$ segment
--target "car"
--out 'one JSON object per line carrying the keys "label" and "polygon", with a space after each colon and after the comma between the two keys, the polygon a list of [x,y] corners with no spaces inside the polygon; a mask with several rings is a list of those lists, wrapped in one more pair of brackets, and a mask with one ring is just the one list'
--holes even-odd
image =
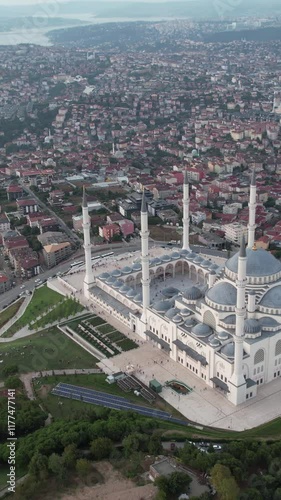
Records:
{"label": "car", "polygon": [[37,283],[41,280],[39,278],[34,281],[36,283]]}
{"label": "car", "polygon": [[24,283],[20,288],[20,289],[24,289],[25,287]]}

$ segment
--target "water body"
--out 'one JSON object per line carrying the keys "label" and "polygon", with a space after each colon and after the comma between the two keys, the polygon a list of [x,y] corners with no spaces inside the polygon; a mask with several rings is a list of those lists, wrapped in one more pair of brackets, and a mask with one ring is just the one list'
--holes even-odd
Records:
{"label": "water body", "polygon": [[[65,25],[60,25],[58,28],[48,24],[48,18],[44,18],[43,26],[23,26],[23,29],[12,30],[8,32],[0,32],[0,45],[15,45],[24,43],[41,45],[42,46],[51,46],[52,44],[47,35],[48,31],[60,29],[83,26],[71,23],[71,16],[62,16],[65,20]],[[94,24],[100,24],[116,22],[132,22],[139,21],[154,22],[175,20],[175,18],[160,18],[162,17],[155,18],[143,19],[121,18],[93,18],[89,20],[89,16],[75,16],[75,18],[85,22],[85,25]]]}

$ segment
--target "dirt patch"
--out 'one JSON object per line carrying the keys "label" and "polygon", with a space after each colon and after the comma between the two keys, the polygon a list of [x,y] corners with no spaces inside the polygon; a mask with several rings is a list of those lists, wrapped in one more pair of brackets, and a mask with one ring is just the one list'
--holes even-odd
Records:
{"label": "dirt patch", "polygon": [[75,493],[62,495],[61,500],[133,500],[151,500],[156,496],[157,491],[154,485],[150,484],[138,487],[131,481],[123,477],[119,472],[115,470],[109,462],[99,462],[94,464],[95,469],[104,477],[105,482],[102,484],[98,484],[91,487],[85,487],[77,489]]}
{"label": "dirt patch", "polygon": [[44,398],[47,397],[51,390],[53,386],[50,384],[43,384],[41,388],[36,391],[40,398]]}

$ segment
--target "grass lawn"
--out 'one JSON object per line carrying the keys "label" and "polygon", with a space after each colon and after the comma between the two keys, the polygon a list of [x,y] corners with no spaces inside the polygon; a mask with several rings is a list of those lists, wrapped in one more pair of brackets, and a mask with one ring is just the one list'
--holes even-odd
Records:
{"label": "grass lawn", "polygon": [[115,328],[109,324],[104,324],[99,326],[98,325],[97,330],[100,332],[104,334],[109,334],[107,333],[111,332],[115,331]]}
{"label": "grass lawn", "polygon": [[93,356],[70,339],[55,327],[49,329],[39,332],[27,337],[10,342],[0,344],[0,359],[4,359],[0,369],[0,379],[2,369],[9,364],[18,364],[20,374],[35,371],[74,368],[72,369],[94,368],[97,361]]}
{"label": "grass lawn", "polygon": [[1,328],[11,319],[15,316],[21,306],[24,301],[24,298],[22,298],[18,300],[10,306],[8,307],[0,313],[0,328]]}
{"label": "grass lawn", "polygon": [[65,298],[62,295],[53,290],[49,288],[46,285],[35,290],[34,294],[30,302],[22,316],[6,331],[3,337],[9,337],[28,324],[50,308],[55,305],[60,301],[61,301]]}
{"label": "grass lawn", "polygon": [[106,321],[105,321],[101,318],[97,316],[93,316],[89,318],[87,318],[87,321],[93,326],[97,326],[101,325],[106,324]]}
{"label": "grass lawn", "polygon": [[77,301],[71,298],[67,298],[46,314],[33,325],[32,324],[32,329],[37,329],[42,328],[61,319],[71,316],[83,311],[84,307]]}
{"label": "grass lawn", "polygon": [[109,341],[113,342],[117,342],[118,341],[123,340],[124,336],[119,331],[115,330],[112,331],[112,332],[107,335]]}

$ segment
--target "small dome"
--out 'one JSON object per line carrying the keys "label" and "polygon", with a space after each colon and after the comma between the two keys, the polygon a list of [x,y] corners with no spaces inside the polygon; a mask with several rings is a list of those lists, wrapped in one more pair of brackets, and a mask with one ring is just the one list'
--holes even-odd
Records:
{"label": "small dome", "polygon": [[126,286],[128,285],[124,285],[119,289],[120,293],[125,294],[130,290],[130,287]]}
{"label": "small dome", "polygon": [[171,261],[171,257],[167,254],[163,255],[161,258],[162,262],[165,262],[163,263]]}
{"label": "small dome", "polygon": [[221,305],[232,306],[236,305],[237,294],[237,290],[235,286],[228,282],[224,281],[214,285],[214,286],[207,291],[206,298],[215,303]]}
{"label": "small dome", "polygon": [[[218,269],[219,266],[217,264],[213,263],[212,263],[209,268],[210,270],[214,270],[214,271]],[[210,260],[209,263],[210,265]]]}
{"label": "small dome", "polygon": [[149,265],[152,267],[158,265],[162,264],[161,263],[161,260],[158,258],[154,258],[150,261]]}
{"label": "small dome", "polygon": [[245,322],[245,333],[257,333],[261,331],[261,327],[258,320],[252,319],[246,319]]}
{"label": "small dome", "polygon": [[111,274],[111,276],[116,277],[120,277],[121,275],[121,273],[119,269],[114,270]]}
{"label": "small dome", "polygon": [[142,294],[138,293],[139,294],[135,295],[134,299],[133,299],[135,303],[139,304],[142,303]]}
{"label": "small dome", "polygon": [[132,299],[136,294],[135,290],[131,288],[126,294],[126,296],[127,298],[131,298]]}
{"label": "small dome", "polygon": [[135,271],[140,271],[142,268],[141,263],[137,262],[139,263],[134,263],[132,266],[132,270]]}
{"label": "small dome", "polygon": [[176,260],[180,258],[180,256],[179,252],[173,252],[171,256],[173,260]]}
{"label": "small dome", "polygon": [[174,307],[172,308],[171,308],[165,313],[165,317],[170,318],[168,319],[172,319],[175,315],[179,313],[179,309]]}
{"label": "small dome", "polygon": [[209,345],[214,348],[220,347],[221,343],[215,335],[211,335],[213,336],[209,337]]}
{"label": "small dome", "polygon": [[226,324],[231,325],[235,325],[236,323],[236,318],[235,314],[230,314],[232,315],[229,315],[223,319],[221,321]]}
{"label": "small dome", "polygon": [[228,333],[224,331],[220,332],[217,335],[218,339],[222,341],[224,341],[228,339],[229,337]]}
{"label": "small dome", "polygon": [[187,327],[193,327],[196,323],[195,319],[193,318],[187,318],[185,321],[184,325]]}
{"label": "small dome", "polygon": [[191,311],[189,309],[185,308],[184,308],[180,310],[180,313],[183,318],[186,318],[191,315]]}
{"label": "small dome", "polygon": [[198,323],[197,325],[192,328],[191,332],[198,337],[206,337],[212,334],[212,330],[210,326],[206,324],[202,323]]}
{"label": "small dome", "polygon": [[197,255],[193,262],[198,264],[202,262],[203,262],[204,259],[199,255]]}
{"label": "small dome", "polygon": [[116,278],[112,276],[109,276],[105,281],[106,284],[112,285],[116,280]]}
{"label": "small dome", "polygon": [[183,250],[180,250],[180,255],[183,256],[183,257],[188,255],[189,253],[190,255],[190,251],[185,249],[181,249]]}
{"label": "small dome", "polygon": [[112,286],[114,289],[118,289],[122,287],[124,284],[124,282],[122,280],[118,279],[112,284]]}
{"label": "small dome", "polygon": [[[271,253],[263,249],[254,249],[247,248],[246,251],[247,258],[246,267],[246,275],[250,277],[260,277],[272,275],[276,274],[281,272],[281,262],[274,257]],[[238,266],[239,252],[232,257],[227,261],[225,265],[227,269],[237,274],[238,270]]]}
{"label": "small dome", "polygon": [[260,302],[260,305],[264,307],[274,308],[277,309],[281,309],[281,284],[270,289],[262,298]]}
{"label": "small dome", "polygon": [[122,274],[130,274],[132,272],[132,268],[128,266],[125,266],[125,267],[121,269]]}
{"label": "small dome", "polygon": [[172,319],[173,322],[177,324],[181,324],[184,321],[180,314],[176,314]]}
{"label": "small dome", "polygon": [[189,300],[196,300],[202,297],[202,294],[199,288],[195,286],[191,286],[186,289],[183,294],[184,297]]}
{"label": "small dome", "polygon": [[170,298],[178,294],[179,293],[179,289],[176,288],[171,286],[172,287],[167,287],[162,290],[161,293],[165,298]]}
{"label": "small dome", "polygon": [[270,317],[263,317],[259,319],[259,322],[262,327],[275,327],[279,325],[280,325],[274,318]]}
{"label": "small dome", "polygon": [[105,281],[108,277],[109,279],[110,274],[106,272],[103,272],[100,276],[99,274],[99,279],[103,281]]}
{"label": "small dome", "polygon": [[167,312],[172,306],[173,308],[173,303],[169,300],[161,300],[163,301],[158,301],[154,303],[152,307],[158,312],[163,314]]}
{"label": "small dome", "polygon": [[221,351],[219,351],[227,357],[231,359],[233,359],[234,358],[235,346],[234,342],[230,342],[230,343],[222,347]]}
{"label": "small dome", "polygon": [[190,252],[187,256],[186,254],[186,259],[189,260],[194,260],[197,256],[197,254],[193,252]]}
{"label": "small dome", "polygon": [[205,268],[209,267],[210,263],[210,261],[208,260],[203,260],[201,264],[202,267],[207,267]]}

